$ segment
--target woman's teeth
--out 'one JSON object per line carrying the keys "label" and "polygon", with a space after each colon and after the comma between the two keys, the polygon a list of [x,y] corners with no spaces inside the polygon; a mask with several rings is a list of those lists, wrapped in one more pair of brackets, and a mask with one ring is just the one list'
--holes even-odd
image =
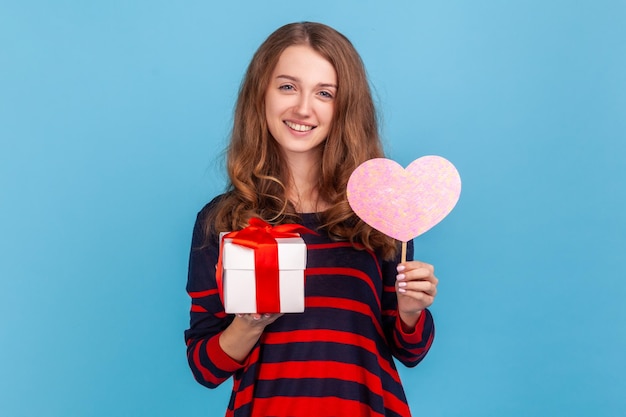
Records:
{"label": "woman's teeth", "polygon": [[285,121],[285,123],[288,127],[292,129],[300,132],[304,132],[312,130],[315,126],[303,125],[287,121]]}

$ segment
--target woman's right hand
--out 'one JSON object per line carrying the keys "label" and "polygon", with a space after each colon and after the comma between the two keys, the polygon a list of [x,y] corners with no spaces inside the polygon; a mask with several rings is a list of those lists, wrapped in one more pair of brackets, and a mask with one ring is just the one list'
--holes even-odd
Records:
{"label": "woman's right hand", "polygon": [[261,336],[266,326],[272,323],[284,314],[263,314],[253,313],[251,314],[237,314],[230,325],[224,330],[220,336],[219,341],[220,346],[225,353],[237,362],[243,363]]}
{"label": "woman's right hand", "polygon": [[236,314],[235,320],[240,320],[252,328],[260,328],[264,329],[268,325],[272,323],[277,319],[283,315],[282,313],[276,314],[266,314],[253,313],[249,314]]}

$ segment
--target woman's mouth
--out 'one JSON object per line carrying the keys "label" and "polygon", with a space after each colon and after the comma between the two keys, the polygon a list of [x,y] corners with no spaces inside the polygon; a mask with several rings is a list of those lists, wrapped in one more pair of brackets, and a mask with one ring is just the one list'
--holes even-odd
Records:
{"label": "woman's mouth", "polygon": [[307,132],[315,128],[315,126],[305,125],[296,123],[289,121],[284,121],[285,124],[291,129],[300,132]]}

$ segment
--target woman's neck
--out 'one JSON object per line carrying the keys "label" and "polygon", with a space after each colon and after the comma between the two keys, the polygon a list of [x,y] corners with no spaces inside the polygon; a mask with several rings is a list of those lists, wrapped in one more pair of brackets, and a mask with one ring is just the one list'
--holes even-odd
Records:
{"label": "woman's neck", "polygon": [[294,205],[298,213],[306,213],[317,212],[325,210],[329,205],[325,202],[320,200],[318,187],[320,171],[319,171],[320,161],[314,161],[309,158],[303,158],[298,161],[291,160],[289,164],[290,172],[290,180],[288,186],[287,197]]}

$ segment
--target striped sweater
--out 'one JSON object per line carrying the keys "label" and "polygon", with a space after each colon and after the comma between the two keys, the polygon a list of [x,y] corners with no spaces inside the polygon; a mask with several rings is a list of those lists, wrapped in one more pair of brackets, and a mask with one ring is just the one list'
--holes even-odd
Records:
{"label": "striped sweater", "polygon": [[[332,241],[320,228],[316,214],[301,214],[302,224],[320,234],[302,236],[307,245],[307,260],[304,313],[284,315],[268,326],[244,363],[235,362],[219,347],[219,334],[232,322],[233,316],[225,314],[217,289],[215,278],[215,267],[218,256],[218,239],[213,237],[208,246],[204,245],[203,224],[211,203],[199,213],[193,235],[187,289],[191,299],[191,314],[190,327],[185,333],[189,365],[197,382],[212,389],[233,376],[233,390],[226,414],[233,417],[304,416],[395,416],[411,416],[393,357],[408,367],[416,366],[426,354],[433,340],[434,328],[431,314],[427,309],[421,315],[414,332],[407,334],[401,328],[397,310],[397,300],[395,290],[396,262],[385,262],[371,251],[354,249],[349,243]],[[412,245],[409,245],[408,260],[412,255]]]}

